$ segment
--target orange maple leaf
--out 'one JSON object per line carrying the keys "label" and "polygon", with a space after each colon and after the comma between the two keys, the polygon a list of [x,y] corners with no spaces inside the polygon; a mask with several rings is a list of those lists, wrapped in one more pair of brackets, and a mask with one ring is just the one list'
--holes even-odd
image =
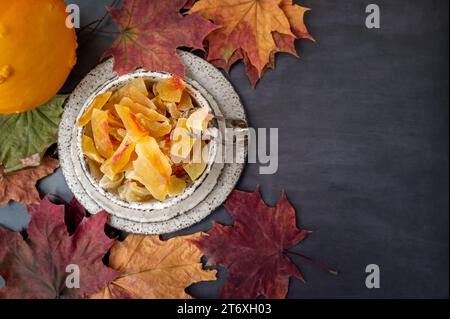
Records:
{"label": "orange maple leaf", "polygon": [[122,298],[145,299],[179,299],[192,298],[184,290],[195,282],[216,280],[216,270],[204,270],[201,261],[202,253],[191,241],[200,239],[201,233],[191,235],[173,238],[166,241],[160,240],[158,236],[129,235],[123,242],[118,242],[112,247],[108,266],[124,274],[111,283],[103,290],[90,297],[94,299],[111,299]]}
{"label": "orange maple leaf", "polygon": [[207,59],[215,65],[226,70],[236,61],[243,59],[246,66],[248,75],[253,85],[259,80],[267,68],[273,68],[275,63],[275,52],[287,52],[297,56],[294,44],[295,39],[303,38],[313,40],[304,23],[304,15],[309,9],[293,4],[292,0],[200,0],[191,8],[190,13],[199,13],[204,17],[223,27],[207,35],[208,48]]}

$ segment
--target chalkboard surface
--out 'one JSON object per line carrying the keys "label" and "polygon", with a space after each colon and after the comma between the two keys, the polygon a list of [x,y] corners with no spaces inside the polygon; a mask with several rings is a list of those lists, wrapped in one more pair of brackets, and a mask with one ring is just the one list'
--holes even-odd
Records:
{"label": "chalkboard surface", "polygon": [[[259,183],[265,200],[273,206],[284,189],[297,209],[299,224],[315,231],[312,236],[295,249],[328,263],[340,270],[339,277],[330,276],[300,259],[293,259],[299,266],[308,282],[291,281],[288,298],[449,298],[449,201],[448,141],[449,109],[448,0],[374,0],[381,10],[381,29],[366,29],[366,6],[374,1],[301,0],[296,2],[313,9],[306,19],[316,42],[298,42],[300,60],[288,55],[278,55],[276,70],[268,72],[255,90],[250,86],[241,64],[233,68],[230,79],[244,101],[251,126],[259,128],[279,127],[279,169],[275,175],[260,175],[256,164],[249,164],[237,188],[252,191]],[[96,63],[100,55],[111,43],[111,37],[98,34],[80,48],[79,64],[66,88],[70,90]],[[0,224],[15,229],[26,227],[29,217],[21,205],[14,204],[0,209]],[[109,0],[93,1],[79,1],[84,25],[102,15]],[[41,193],[54,192],[67,198],[71,196],[60,172],[40,183]],[[217,297],[226,275],[221,270],[218,282],[197,284],[189,290],[196,297]],[[365,268],[370,264],[378,264],[381,272],[381,288],[367,289]],[[232,222],[222,207],[203,222],[181,233],[209,229],[213,220]]]}

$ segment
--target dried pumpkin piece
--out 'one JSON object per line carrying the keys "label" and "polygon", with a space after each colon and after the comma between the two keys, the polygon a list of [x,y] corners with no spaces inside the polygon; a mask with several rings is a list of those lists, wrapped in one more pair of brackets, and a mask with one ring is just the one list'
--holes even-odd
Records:
{"label": "dried pumpkin piece", "polygon": [[168,191],[169,196],[176,196],[181,194],[185,191],[187,184],[186,185],[186,180],[183,178],[179,178],[176,176],[172,175],[169,180]]}
{"label": "dried pumpkin piece", "polygon": [[[142,181],[142,177],[137,174],[135,170],[134,165],[135,164],[131,163],[132,164],[129,169],[128,168],[125,172],[125,179],[128,181],[135,181],[137,182],[145,188],[145,186],[143,182]],[[138,158],[137,155],[133,162]]]}
{"label": "dried pumpkin piece", "polygon": [[173,102],[166,102],[165,105],[167,110],[173,119],[177,120],[177,119],[181,118],[182,114],[178,109],[176,104]]}
{"label": "dried pumpkin piece", "polygon": [[113,179],[111,179],[107,176],[105,175],[100,179],[99,183],[102,188],[112,191],[117,189],[122,183],[124,179],[124,174],[123,173],[115,175]]}
{"label": "dried pumpkin piece", "polygon": [[103,174],[100,170],[100,164],[94,161],[89,158],[86,158],[86,162],[87,162],[90,174],[97,180],[101,179],[103,175]]}
{"label": "dried pumpkin piece", "polygon": [[79,119],[77,123],[79,127],[85,126],[91,121],[92,115],[94,109],[99,109],[99,110],[103,108],[110,98],[112,94],[112,92],[108,92],[100,94],[99,95],[95,97],[93,101],[89,106],[85,112]]}
{"label": "dried pumpkin piece", "polygon": [[151,194],[154,198],[160,201],[164,201],[167,197],[168,193],[168,182],[167,178],[163,175],[156,169],[152,166],[147,166],[145,159],[141,158],[136,159],[133,163],[135,170],[140,172],[143,174],[136,173],[139,181],[144,184],[146,188]]}
{"label": "dried pumpkin piece", "polygon": [[195,133],[198,133],[203,131],[207,129],[208,127],[209,121],[213,118],[210,116],[212,116],[206,108],[200,108],[191,114],[187,120],[186,125],[189,130]]}
{"label": "dried pumpkin piece", "polygon": [[170,136],[167,135],[163,137],[163,138],[158,141],[158,144],[161,150],[169,159],[170,161]]}
{"label": "dried pumpkin piece", "polygon": [[110,158],[103,163],[100,169],[109,179],[114,180],[115,176],[120,173],[125,171],[130,161],[132,153],[134,152],[135,144],[130,136],[126,136],[118,148]]}
{"label": "dried pumpkin piece", "polygon": [[178,105],[178,110],[183,111],[181,112],[187,111],[195,107],[194,106],[194,105],[191,97],[189,93],[185,90],[182,95],[181,99]]}
{"label": "dried pumpkin piece", "polygon": [[134,172],[138,179],[147,189],[152,195],[156,199],[163,201],[166,199],[168,192],[168,185],[172,170],[168,158],[163,154],[154,138],[150,136],[147,136],[139,141],[139,142],[136,146],[136,151],[138,158],[133,162]]}
{"label": "dried pumpkin piece", "polygon": [[140,124],[149,132],[151,136],[156,137],[162,137],[168,134],[172,131],[172,127],[168,121],[160,123],[155,121],[153,121],[149,120],[144,114],[137,113],[136,116]]}
{"label": "dried pumpkin piece", "polygon": [[118,104],[116,106],[116,110],[118,114],[124,125],[128,135],[130,136],[133,141],[135,141],[147,135],[148,135],[148,131],[140,124],[135,115],[129,108]]}
{"label": "dried pumpkin piece", "polygon": [[204,172],[206,170],[207,164],[206,162],[202,161],[199,163],[189,163],[183,164],[183,167],[184,169],[188,174],[192,181],[196,181]]}
{"label": "dried pumpkin piece", "polygon": [[138,103],[135,103],[134,101],[127,97],[126,97],[121,100],[119,104],[128,107],[134,114],[140,113],[146,116],[149,120],[154,121],[169,122],[169,119],[163,115],[152,109],[150,109]]}
{"label": "dried pumpkin piece", "polygon": [[[115,105],[119,103],[120,101],[117,96],[117,92],[114,92],[112,96],[108,102],[103,108],[102,110],[104,110],[108,112],[111,116],[112,120],[117,120],[119,123],[120,121],[119,117],[115,109]],[[121,124],[122,126],[124,125],[122,124]]]}
{"label": "dried pumpkin piece", "polygon": [[102,157],[107,158],[111,157],[114,152],[114,148],[109,134],[109,130],[108,113],[104,111],[96,109],[93,109],[91,121],[92,131],[95,144],[98,151]]}
{"label": "dried pumpkin piece", "polygon": [[181,99],[184,90],[185,90],[186,86],[183,80],[177,76],[173,76],[169,78],[161,81],[156,84],[156,89],[157,93],[161,98],[163,100],[167,102],[172,102],[179,103]]}
{"label": "dried pumpkin piece", "polygon": [[119,128],[118,130],[117,128],[117,133],[121,136],[123,137],[121,138],[126,138],[124,137],[128,134],[127,133],[126,129]]}
{"label": "dried pumpkin piece", "polygon": [[95,146],[93,139],[89,136],[83,135],[82,138],[82,151],[85,156],[90,159],[100,164],[104,162],[104,158],[100,155]]}
{"label": "dried pumpkin piece", "polygon": [[123,200],[130,202],[141,202],[149,200],[152,198],[151,193],[141,184],[136,181],[128,180],[123,185],[118,188],[119,197]]}
{"label": "dried pumpkin piece", "polygon": [[158,112],[162,115],[166,116],[167,112],[167,110],[164,102],[161,98],[160,96],[156,96],[156,97],[152,99],[152,101],[155,105],[157,108],[157,112]]}
{"label": "dried pumpkin piece", "polygon": [[118,132],[122,129],[120,129],[112,127],[110,127],[109,132],[110,136],[116,140],[120,142],[122,142],[124,138],[124,136]]}
{"label": "dried pumpkin piece", "polygon": [[117,128],[124,128],[124,126],[122,122],[118,116],[114,108],[114,111],[110,110],[107,110],[108,116],[108,121],[110,125],[111,126]]}
{"label": "dried pumpkin piece", "polygon": [[146,97],[150,95],[149,94],[144,78],[140,77],[138,78],[137,78],[130,83],[130,87],[131,86],[135,88],[140,92],[146,96]]}
{"label": "dried pumpkin piece", "polygon": [[136,86],[134,81],[127,84],[121,88],[116,91],[111,98],[109,104],[104,108],[108,107],[108,109],[113,109],[115,104],[119,104],[123,98],[129,98],[133,101],[152,109],[156,109],[156,106],[152,103],[151,99],[154,98],[153,94],[150,95],[145,84],[145,81],[141,78]]}
{"label": "dried pumpkin piece", "polygon": [[93,138],[93,134],[92,125],[86,125],[84,129],[84,135],[90,137],[92,140]]}
{"label": "dried pumpkin piece", "polygon": [[161,151],[157,142],[156,139],[150,136],[146,136],[146,137],[139,141],[139,142],[136,146],[136,153],[138,156],[144,157],[148,160],[150,164],[157,168],[162,174],[168,178],[172,175],[172,170],[170,162],[166,155]]}
{"label": "dried pumpkin piece", "polygon": [[172,131],[170,152],[172,159],[175,163],[179,163],[179,162],[188,158],[195,143],[195,139],[191,137],[190,133],[187,127],[187,120],[184,118],[180,118],[177,123],[176,128]]}
{"label": "dried pumpkin piece", "polygon": [[127,97],[131,98],[134,102],[138,103],[147,107],[151,109],[156,109],[156,107],[150,99],[139,91],[139,90],[132,86],[128,88],[128,92]]}
{"label": "dried pumpkin piece", "polygon": [[159,94],[157,90],[157,88],[158,82],[154,82],[152,86],[152,91],[155,96],[158,96]]}
{"label": "dried pumpkin piece", "polygon": [[124,97],[129,96],[129,89],[133,87],[134,88],[139,92],[146,97],[150,95],[149,94],[145,81],[142,77],[140,77],[135,79],[116,91],[118,100],[116,102]]}

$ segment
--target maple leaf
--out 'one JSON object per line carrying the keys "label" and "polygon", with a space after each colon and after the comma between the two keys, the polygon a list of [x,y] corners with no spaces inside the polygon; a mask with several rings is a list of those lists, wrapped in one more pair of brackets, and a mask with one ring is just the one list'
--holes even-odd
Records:
{"label": "maple leaf", "polygon": [[[103,212],[89,218],[83,218],[80,222],[79,217],[67,216],[82,208],[73,206],[71,211],[65,211],[64,205],[54,205],[47,196],[37,205],[28,207],[31,217],[25,238],[19,233],[0,228],[0,274],[5,280],[5,287],[0,290],[0,298],[22,299],[83,298],[101,289],[117,277],[120,273],[103,265],[102,258],[113,244],[113,240],[108,238],[104,232],[107,214]],[[66,271],[68,265],[77,265],[80,271],[79,276],[80,284],[79,288],[68,288],[66,284],[67,276],[71,273]],[[64,219],[73,221],[76,228],[71,237]],[[85,213],[84,209],[76,214]]]}
{"label": "maple leaf", "polygon": [[254,87],[266,69],[274,67],[275,53],[280,52],[287,52],[297,56],[294,44],[295,39],[312,39],[304,23],[304,15],[309,9],[293,4],[292,0],[200,0],[191,8],[190,13],[200,13],[204,17],[223,27],[212,32],[206,39],[208,46],[207,59],[216,66],[227,70],[237,61],[243,59],[246,66],[247,73]]}
{"label": "maple leaf", "polygon": [[69,203],[65,201],[62,197],[54,194],[47,194],[48,198],[55,204],[64,205],[64,221],[67,227],[69,235],[73,235],[80,224],[83,220],[87,214],[87,212],[84,207],[83,207],[74,196]]}
{"label": "maple leaf", "polygon": [[289,278],[293,276],[303,281],[305,280],[298,269],[286,255],[288,249],[305,239],[312,231],[297,228],[296,223],[295,210],[289,202],[284,192],[276,208],[269,207],[263,202],[259,190],[250,193],[234,190],[226,202],[225,207],[234,219],[234,226],[226,226],[215,223],[210,231],[194,242],[208,258],[209,264],[225,266],[229,275],[221,293],[222,298],[256,298],[263,295],[269,298],[284,298],[288,291]]}
{"label": "maple leaf", "polygon": [[304,16],[306,12],[310,11],[310,9],[294,4],[292,0],[282,0],[280,6],[283,11],[288,19],[291,26],[291,30],[296,37],[300,39],[308,39],[314,41],[314,38],[310,35],[304,22]]}
{"label": "maple leaf", "polygon": [[35,205],[39,204],[40,200],[39,194],[36,188],[37,181],[51,174],[59,165],[58,161],[50,157],[44,157],[39,166],[23,169],[7,174],[4,171],[3,167],[0,164],[0,205],[6,205],[12,200],[27,205]]}
{"label": "maple leaf", "polygon": [[186,16],[182,16],[179,11],[183,8],[187,1],[182,0],[149,1],[145,0],[124,0],[122,9],[109,9],[109,13],[118,26],[120,34],[110,50],[103,55],[115,57],[114,71],[121,75],[141,67],[148,70],[169,72],[184,77],[184,66],[175,50],[180,47],[189,47],[202,50],[204,38],[212,31],[219,27],[197,14]]}
{"label": "maple leaf", "polygon": [[192,298],[184,291],[189,285],[201,281],[216,280],[216,270],[204,270],[201,261],[202,252],[190,242],[200,238],[201,234],[194,234],[189,236],[172,238],[167,241],[161,241],[158,236],[129,235],[123,242],[118,242],[112,247],[109,261],[109,265],[124,274],[107,286],[107,288],[90,297],[96,299],[128,298],[139,299],[172,299]]}

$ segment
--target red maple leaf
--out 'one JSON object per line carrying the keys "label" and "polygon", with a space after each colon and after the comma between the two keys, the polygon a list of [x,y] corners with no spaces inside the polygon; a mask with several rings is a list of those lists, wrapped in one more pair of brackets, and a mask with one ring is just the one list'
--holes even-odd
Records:
{"label": "red maple leaf", "polygon": [[120,34],[110,50],[103,55],[115,57],[114,71],[121,75],[141,67],[153,71],[165,71],[184,77],[184,66],[175,50],[180,47],[189,47],[197,49],[203,49],[203,40],[207,35],[219,27],[197,14],[183,16],[179,13],[187,1],[183,0],[150,1],[146,0],[124,0],[123,7],[118,9],[109,9],[110,14],[120,30]]}
{"label": "red maple leaf", "polygon": [[[107,217],[105,211],[89,218],[84,218],[85,210],[75,201],[65,205],[54,205],[47,196],[37,206],[29,206],[28,209],[31,214],[31,220],[25,235],[0,228],[0,274],[5,280],[5,287],[0,290],[0,298],[28,299],[73,298],[83,298],[103,288],[110,282],[118,277],[119,273],[103,264],[102,259],[112,245],[114,241],[106,236],[104,230]],[[66,284],[67,276],[72,273],[66,269],[70,265],[78,266],[80,283],[79,288],[68,288]],[[72,228],[74,234],[70,235],[68,227]]]}
{"label": "red maple leaf", "polygon": [[[303,277],[298,269],[286,255],[288,249],[305,239],[312,231],[297,228],[296,223],[295,210],[287,199],[284,192],[276,208],[269,207],[263,202],[258,188],[255,192],[234,191],[224,205],[234,219],[234,226],[226,226],[215,223],[212,229],[201,239],[194,242],[208,258],[208,262],[214,265],[224,266],[227,270],[228,276],[221,293],[221,298],[256,298],[263,295],[269,298],[284,298],[288,291],[289,278],[293,276],[303,281]],[[305,256],[294,253],[310,260],[320,267],[328,268],[324,265],[316,262]],[[330,273],[334,273],[334,271],[327,269]]]}

